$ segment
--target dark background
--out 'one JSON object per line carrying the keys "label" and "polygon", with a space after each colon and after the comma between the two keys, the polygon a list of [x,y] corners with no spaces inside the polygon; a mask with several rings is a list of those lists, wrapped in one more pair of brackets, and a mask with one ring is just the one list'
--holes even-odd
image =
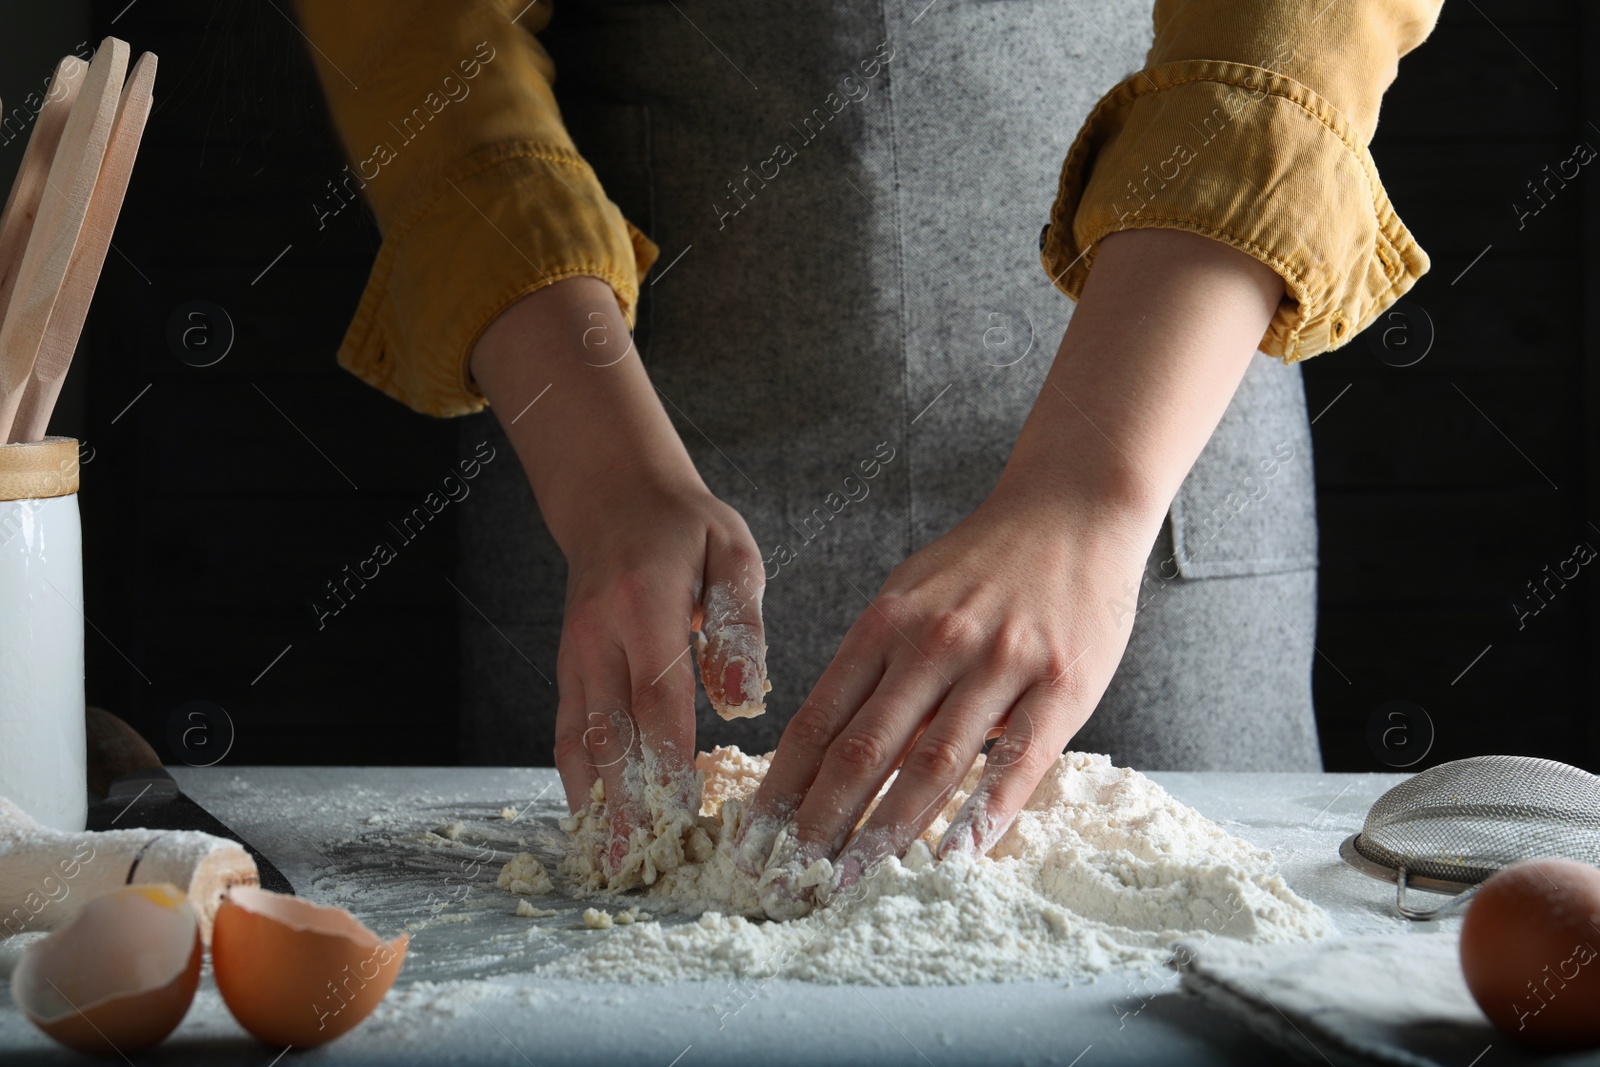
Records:
{"label": "dark background", "polygon": [[[0,93],[8,111],[43,82],[59,56],[112,33],[161,56],[156,105],[88,325],[52,430],[83,440],[88,698],[128,718],[173,760],[196,757],[167,744],[168,729],[203,707],[233,763],[450,763],[454,753],[459,598],[450,586],[456,535],[450,509],[323,630],[310,603],[449,470],[463,425],[416,416],[340,370],[332,360],[380,239],[364,209],[345,209],[320,228],[314,208],[344,165],[300,37],[279,3],[154,0],[45,4],[0,0]],[[1600,547],[1588,504],[1600,466],[1591,414],[1600,400],[1600,319],[1584,296],[1600,281],[1600,194],[1587,167],[1519,225],[1517,206],[1539,207],[1529,190],[1584,142],[1600,150],[1600,76],[1585,69],[1600,40],[1600,16],[1574,0],[1450,0],[1430,41],[1404,60],[1371,148],[1396,208],[1433,259],[1433,270],[1394,311],[1349,346],[1305,365],[1319,485],[1322,572],[1315,696],[1328,770],[1419,766],[1481,752],[1513,752],[1600,767],[1592,568],[1542,594],[1549,605],[1520,621],[1514,605],[1585,542]],[[189,357],[226,342],[219,307],[231,322],[232,348],[212,367],[189,366],[168,328],[190,326]],[[0,178],[9,179],[25,140],[0,145]],[[208,302],[207,319],[184,317],[195,300]]]}

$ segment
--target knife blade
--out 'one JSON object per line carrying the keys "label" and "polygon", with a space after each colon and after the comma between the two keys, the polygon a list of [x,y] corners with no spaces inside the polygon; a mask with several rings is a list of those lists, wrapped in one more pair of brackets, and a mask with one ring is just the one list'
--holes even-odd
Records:
{"label": "knife blade", "polygon": [[[86,709],[90,795],[86,829],[93,831],[117,829],[196,830],[239,843],[257,864],[261,887],[278,893],[295,894],[292,884],[263,853],[186,794],[162,765],[153,748],[120,718],[94,706]],[[122,772],[106,778],[111,770]]]}

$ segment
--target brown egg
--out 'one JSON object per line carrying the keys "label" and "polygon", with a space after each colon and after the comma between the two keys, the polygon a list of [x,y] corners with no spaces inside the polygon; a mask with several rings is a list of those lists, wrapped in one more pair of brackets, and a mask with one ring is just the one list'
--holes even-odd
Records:
{"label": "brown egg", "polygon": [[126,887],[89,901],[65,926],[27,948],[12,976],[12,998],[35,1025],[57,1041],[86,1054],[127,1057],[153,1048],[179,1024],[190,1006],[199,981],[202,952],[198,918],[180,890],[166,883]]}
{"label": "brown egg", "polygon": [[1574,861],[1553,858],[1524,861],[1498,872],[1484,883],[1469,906],[1461,932],[1460,953],[1465,980],[1478,1005],[1495,1025],[1524,1044],[1540,1048],[1576,1048],[1600,1045],[1600,894],[1600,870]]}
{"label": "brown egg", "polygon": [[229,891],[216,912],[211,947],[214,974],[222,997],[240,1025],[269,1046],[311,1047],[331,1040],[358,1026],[384,997],[401,969],[409,939],[407,934],[385,943],[344,909],[316,905],[303,899],[240,886]]}

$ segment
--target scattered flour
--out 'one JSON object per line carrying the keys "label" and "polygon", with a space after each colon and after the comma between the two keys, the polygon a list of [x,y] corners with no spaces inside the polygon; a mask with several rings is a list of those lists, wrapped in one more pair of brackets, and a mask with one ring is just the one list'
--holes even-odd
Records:
{"label": "scattered flour", "polygon": [[[984,857],[935,860],[930,850],[979,779],[981,760],[905,860],[889,859],[803,918],[765,922],[757,882],[734,867],[733,845],[744,806],[766,770],[768,760],[723,747],[696,759],[704,797],[697,816],[674,804],[680,784],[658,784],[646,767],[637,786],[649,803],[653,826],[636,830],[621,870],[608,877],[599,860],[609,842],[603,791],[597,783],[590,805],[562,821],[572,847],[559,869],[578,893],[613,895],[639,886],[656,910],[700,915],[696,922],[631,926],[540,968],[541,975],[643,982],[776,977],[830,983],[937,985],[1086,976],[1113,967],[1158,962],[1176,940],[1224,936],[1258,944],[1313,940],[1333,933],[1324,910],[1296,895],[1279,877],[1273,855],[1227,833],[1135,770],[1113,767],[1107,757],[1068,752],[1053,766],[1011,828]],[[589,909],[585,923],[618,921],[601,909]]]}

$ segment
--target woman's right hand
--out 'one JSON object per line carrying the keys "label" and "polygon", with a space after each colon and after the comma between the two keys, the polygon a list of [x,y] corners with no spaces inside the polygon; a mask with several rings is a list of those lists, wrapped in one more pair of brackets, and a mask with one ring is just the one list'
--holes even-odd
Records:
{"label": "woman's right hand", "polygon": [[603,781],[613,830],[607,875],[617,874],[632,830],[652,819],[643,791],[651,775],[693,818],[701,804],[693,768],[695,714],[692,630],[705,634],[703,669],[709,691],[727,677],[740,696],[760,697],[765,651],[760,609],[762,567],[759,553],[741,517],[703,487],[620,481],[596,486],[588,532],[568,553],[569,570],[565,616],[557,664],[559,694],[554,757],[573,811],[587,801],[596,776]]}
{"label": "woman's right hand", "polygon": [[676,793],[692,814],[699,808],[694,786],[694,658],[689,634],[699,630],[706,641],[698,659],[716,705],[760,705],[766,677],[761,605],[765,577],[760,554],[741,516],[707,490],[655,395],[609,286],[594,278],[573,278],[539,289],[505,311],[482,335],[472,357],[472,374],[499,415],[529,477],[546,523],[569,562],[566,608],[557,665],[559,695],[554,755],[571,811],[586,804],[596,778],[603,782],[613,834],[609,874],[614,874],[632,831],[650,818],[643,796],[647,773]]}

